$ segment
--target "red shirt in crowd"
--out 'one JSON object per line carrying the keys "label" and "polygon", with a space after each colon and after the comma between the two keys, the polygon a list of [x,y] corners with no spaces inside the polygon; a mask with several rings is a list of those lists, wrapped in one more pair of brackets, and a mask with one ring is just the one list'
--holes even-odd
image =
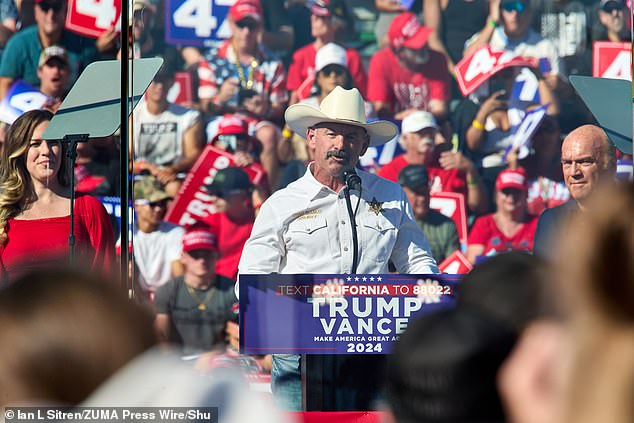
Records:
{"label": "red shirt in crowd", "polygon": [[415,72],[402,66],[393,52],[388,46],[377,52],[371,59],[369,69],[369,81],[367,99],[373,102],[378,101],[388,103],[394,113],[410,108],[429,111],[429,101],[434,100],[448,101],[451,93],[450,76],[447,70],[446,60],[442,54],[429,49],[429,60],[422,70]]}
{"label": "red shirt in crowd", "polygon": [[209,225],[211,231],[216,234],[220,256],[216,264],[216,273],[231,279],[236,280],[239,261],[245,244],[251,233],[255,218],[254,214],[252,220],[240,223],[230,220],[225,213],[215,213],[206,217],[203,222]]}
{"label": "red shirt in crowd", "polygon": [[[436,166],[426,166],[431,184],[430,189],[431,194],[438,192],[451,192],[463,194],[466,200],[468,192],[465,174],[455,169],[446,170]],[[378,175],[394,182],[398,182],[398,176],[402,169],[409,164],[403,154],[395,158],[391,161],[383,166],[379,170]]]}
{"label": "red shirt in crowd", "polygon": [[[0,249],[3,276],[12,278],[32,270],[43,269],[53,266],[58,266],[67,262],[69,253],[68,239],[70,228],[70,215],[67,216],[26,220],[13,218],[8,220],[7,228],[8,240]],[[80,195],[76,198],[75,207],[75,255],[77,263],[88,263],[93,270],[103,271],[107,274],[112,274],[114,263],[114,234],[109,216],[101,203],[93,197],[86,195]]]}
{"label": "red shirt in crowd", "polygon": [[[296,91],[300,100],[310,96],[310,91],[314,82],[315,74],[315,59],[317,51],[313,43],[310,43],[295,52],[288,71],[287,84],[287,89],[291,91]],[[362,96],[366,96],[367,76],[363,67],[361,58],[358,52],[353,49],[346,49],[347,65],[355,85],[359,90]]]}
{"label": "red shirt in crowd", "polygon": [[488,214],[477,218],[468,236],[468,245],[484,245],[484,251],[483,255],[487,255],[492,251],[498,253],[511,250],[533,251],[533,240],[536,228],[538,217],[529,215],[527,220],[513,236],[509,237],[505,236],[496,225],[492,214]]}

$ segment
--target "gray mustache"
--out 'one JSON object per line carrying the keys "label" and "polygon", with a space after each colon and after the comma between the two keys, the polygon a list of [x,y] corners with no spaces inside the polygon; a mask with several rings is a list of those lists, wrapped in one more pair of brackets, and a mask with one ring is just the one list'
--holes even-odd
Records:
{"label": "gray mustache", "polygon": [[326,153],[325,158],[327,159],[330,157],[334,157],[336,158],[348,160],[349,159],[349,155],[347,151],[335,149],[336,150],[331,150]]}

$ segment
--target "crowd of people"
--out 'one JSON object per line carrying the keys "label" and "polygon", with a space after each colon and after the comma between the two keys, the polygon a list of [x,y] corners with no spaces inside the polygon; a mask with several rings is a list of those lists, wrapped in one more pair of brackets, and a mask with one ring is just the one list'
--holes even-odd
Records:
{"label": "crowd of people", "polygon": [[[128,142],[114,136],[79,145],[75,170],[67,167],[68,144],[41,139],[46,127],[79,74],[91,61],[119,58],[120,42],[114,26],[93,40],[65,29],[68,0],[37,0],[33,3],[0,0],[0,96],[10,100],[17,80],[35,87],[47,98],[40,110],[28,111],[0,128],[0,268],[4,282],[58,264],[73,248],[75,262],[111,278],[117,273],[114,223],[95,196],[118,196],[121,176],[119,149],[128,147],[132,158],[134,216],[130,275],[135,299],[154,311],[156,338],[185,355],[235,351],[239,273],[440,273],[438,265],[458,251],[474,266],[497,262],[491,257],[518,250],[549,260],[565,250],[554,243],[564,231],[572,239],[584,218],[601,220],[593,203],[593,193],[614,182],[619,161],[631,168],[632,150],[617,150],[570,84],[569,75],[591,75],[593,41],[631,42],[631,6],[624,0],[569,1],[505,0],[419,0],[411,2],[376,0],[375,42],[365,46],[354,30],[358,18],[349,0],[236,0],[226,14],[230,37],[202,47],[169,44],[165,39],[164,4],[156,0],[134,0],[131,24],[133,57],[162,57],[165,61],[133,113]],[[490,391],[469,399],[502,413],[494,385],[495,373],[515,345],[531,347],[528,316],[519,329],[481,304],[469,304],[422,321],[394,355],[400,360],[411,351],[431,351],[442,336],[431,329],[447,323],[449,342],[460,343],[460,331],[473,331],[479,343],[465,346],[464,354],[476,354],[485,361]],[[204,180],[198,193],[208,208],[194,221],[181,225],[165,221],[168,209],[184,199],[184,190],[209,149],[231,161]],[[283,408],[301,409],[300,355],[253,358],[257,369],[272,372],[272,389]],[[463,95],[461,63],[486,49],[522,59],[483,77],[483,83]],[[404,364],[399,360],[386,390],[397,421],[426,409],[411,410],[403,391],[412,388],[397,374],[418,371],[435,378],[434,362]],[[431,207],[434,194],[456,193],[467,213],[468,236],[463,240],[456,221]],[[517,129],[534,110],[544,110],[539,125],[520,146]],[[574,294],[568,317],[576,323],[596,281],[586,280],[588,297]],[[355,390],[352,401],[342,393],[332,408],[372,406]],[[506,378],[504,399],[513,415],[513,383]],[[71,220],[69,178],[75,178],[78,193]],[[178,87],[192,95],[175,103],[174,81],[185,74]],[[456,412],[446,401],[424,407]],[[362,167],[360,158],[372,152],[378,157]],[[346,175],[357,172],[359,185],[348,184]],[[500,303],[517,299],[502,289]],[[532,84],[534,92],[527,98],[518,94]],[[347,225],[351,196],[355,219]],[[573,422],[576,410],[565,408],[566,418]],[[468,386],[474,374],[459,374]],[[576,401],[591,392],[574,391]],[[333,366],[359,366],[353,361]],[[548,331],[560,323],[548,321]],[[537,259],[530,266],[546,266]]]}

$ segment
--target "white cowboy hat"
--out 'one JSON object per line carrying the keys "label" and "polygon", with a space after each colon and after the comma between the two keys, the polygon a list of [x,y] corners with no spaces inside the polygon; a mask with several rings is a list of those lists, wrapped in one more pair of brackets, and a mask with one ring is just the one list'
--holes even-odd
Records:
{"label": "white cowboy hat", "polygon": [[364,128],[370,137],[370,146],[377,146],[383,144],[396,136],[399,130],[396,125],[388,121],[381,120],[370,123],[366,121],[364,100],[356,88],[346,90],[338,86],[322,100],[319,108],[303,104],[296,104],[289,107],[285,113],[285,121],[295,133],[305,136],[307,129],[321,123],[333,123],[348,124]]}

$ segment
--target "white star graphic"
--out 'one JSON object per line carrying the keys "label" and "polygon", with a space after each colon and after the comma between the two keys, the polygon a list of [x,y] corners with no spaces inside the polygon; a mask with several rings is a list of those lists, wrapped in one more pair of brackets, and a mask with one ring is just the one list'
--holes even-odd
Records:
{"label": "white star graphic", "polygon": [[377,281],[382,281],[382,277],[378,276],[380,277],[377,277]]}
{"label": "white star graphic", "polygon": [[367,281],[367,277],[364,276],[362,279],[364,282]]}
{"label": "white star graphic", "polygon": [[355,281],[359,281],[359,277],[355,277],[355,279],[354,277]]}
{"label": "white star graphic", "polygon": [[372,277],[374,276],[370,277],[370,281],[374,281],[374,277]]}
{"label": "white star graphic", "polygon": [[353,279],[352,278],[348,276],[347,279],[348,283],[349,282]]}

